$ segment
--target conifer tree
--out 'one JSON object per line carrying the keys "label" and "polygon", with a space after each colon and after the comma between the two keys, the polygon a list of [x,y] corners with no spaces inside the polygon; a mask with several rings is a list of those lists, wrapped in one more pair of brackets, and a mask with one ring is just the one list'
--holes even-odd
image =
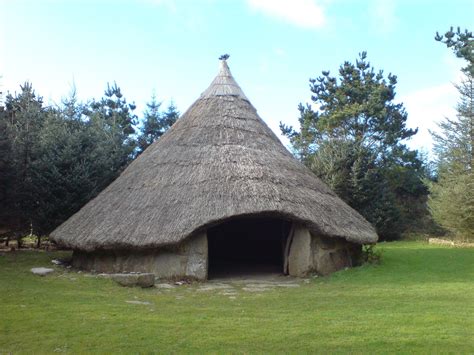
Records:
{"label": "conifer tree", "polygon": [[112,85],[108,84],[103,97],[99,101],[94,100],[87,106],[84,113],[94,133],[101,137],[94,137],[99,143],[97,147],[98,159],[105,170],[109,172],[109,176],[104,176],[104,181],[99,185],[103,188],[116,178],[118,175],[128,164],[134,158],[137,144],[135,135],[136,131],[135,127],[138,122],[137,117],[134,111],[136,108],[135,104],[128,104],[121,91],[120,87],[115,83]]}
{"label": "conifer tree", "polygon": [[36,188],[34,178],[34,165],[39,156],[38,145],[40,133],[44,125],[47,110],[43,105],[42,97],[36,95],[31,83],[26,82],[21,88],[21,93],[13,95],[8,95],[6,99],[5,133],[10,152],[7,164],[10,170],[6,183],[8,187],[6,199],[6,207],[9,211],[10,223],[18,230],[26,234],[35,228],[35,214],[38,208],[38,202],[36,198]]}
{"label": "conifer tree", "polygon": [[147,109],[144,113],[144,117],[143,124],[141,128],[141,133],[138,139],[138,147],[139,153],[143,152],[146,148],[154,142],[166,132],[176,121],[179,117],[179,112],[172,101],[165,112],[160,112],[161,102],[157,101],[156,97],[153,93],[151,100],[147,105]]}
{"label": "conifer tree", "polygon": [[[19,94],[7,96],[5,111],[0,111],[0,229],[11,231],[13,235],[21,237],[32,232],[38,236],[47,234],[82,207],[86,203],[112,182],[136,155],[137,145],[135,104],[128,104],[117,84],[108,85],[103,98],[85,103],[78,102],[74,91],[60,105],[45,107],[41,97],[37,96],[30,83],[22,85]],[[149,105],[147,131],[151,143],[165,132],[180,115],[172,103],[164,113],[159,111],[160,104],[154,98]]]}
{"label": "conifer tree", "polygon": [[437,33],[435,39],[446,44],[448,48],[452,48],[455,54],[466,61],[467,65],[462,70],[465,76],[460,84],[456,86],[460,96],[457,108],[457,114],[455,118],[445,118],[439,125],[439,132],[431,132],[435,143],[434,150],[437,158],[436,162],[438,174],[438,180],[431,185],[431,195],[429,204],[436,221],[451,232],[454,236],[464,239],[474,240],[474,175],[473,171],[474,157],[474,38],[471,32],[467,30],[463,32],[458,28],[456,33],[452,28],[442,37]]}
{"label": "conifer tree", "polygon": [[[414,201],[422,207],[418,209],[422,215],[428,190],[422,181],[424,174],[423,165],[416,152],[410,151],[402,142],[414,135],[418,131],[406,127],[407,114],[402,104],[394,102],[397,77],[389,73],[385,78],[382,71],[376,72],[367,60],[366,52],[362,52],[355,64],[346,61],[339,69],[338,77],[332,76],[329,71],[323,71],[321,76],[315,79],[310,79],[311,98],[314,105],[300,105],[299,131],[281,124],[281,131],[289,138],[294,150],[304,163],[334,190],[341,198],[358,211],[374,225],[382,239],[396,239],[408,228],[413,218],[411,206]],[[406,181],[409,186],[400,186],[400,180]]]}

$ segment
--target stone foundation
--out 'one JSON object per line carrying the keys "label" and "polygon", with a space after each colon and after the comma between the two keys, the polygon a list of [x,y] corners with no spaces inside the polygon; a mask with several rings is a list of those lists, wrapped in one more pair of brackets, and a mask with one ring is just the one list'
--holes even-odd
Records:
{"label": "stone foundation", "polygon": [[168,248],[162,248],[151,250],[119,250],[86,252],[75,250],[73,254],[73,267],[101,273],[121,273],[132,272],[153,273],[157,277],[162,278],[187,277],[199,280],[203,280],[207,279],[208,264],[208,256],[207,235],[203,233],[190,238],[183,243],[177,246]]}
{"label": "stone foundation", "polygon": [[294,229],[289,255],[288,271],[291,276],[303,277],[314,272],[321,275],[326,275],[345,268],[359,265],[361,253],[361,245],[348,242],[341,238],[331,238],[312,235],[306,227],[297,225]]}
{"label": "stone foundation", "polygon": [[[103,273],[121,273],[134,272],[151,273],[160,278],[186,277],[206,281],[208,273],[208,246],[206,232],[190,238],[178,246],[149,250],[120,250],[85,252],[76,250],[73,254],[73,267]],[[312,273],[324,275],[349,267],[357,266],[360,259],[361,245],[353,244],[341,238],[334,238],[312,235],[306,227],[299,225],[295,225],[287,257],[288,272],[290,276],[304,277]]]}
{"label": "stone foundation", "polygon": [[361,261],[362,245],[351,243],[341,238],[327,238],[319,236],[312,236],[312,250],[314,271],[322,275],[327,275],[336,271],[349,267],[359,266]]}

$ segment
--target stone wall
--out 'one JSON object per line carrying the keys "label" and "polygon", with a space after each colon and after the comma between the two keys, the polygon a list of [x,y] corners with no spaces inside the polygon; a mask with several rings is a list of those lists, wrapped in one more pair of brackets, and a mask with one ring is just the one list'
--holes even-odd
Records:
{"label": "stone wall", "polygon": [[[208,273],[208,246],[206,232],[189,238],[183,243],[177,246],[148,250],[123,250],[84,252],[76,250],[73,254],[73,266],[78,268],[101,273],[143,272],[152,273],[161,278],[187,277],[199,280],[206,280]],[[362,246],[345,241],[341,238],[330,238],[311,234],[307,228],[301,225],[295,225],[291,244],[288,255],[288,272],[291,276],[304,277],[312,273],[326,275],[344,268],[358,265]]]}
{"label": "stone wall", "polygon": [[86,252],[75,250],[73,254],[73,266],[77,268],[103,273],[144,272],[152,273],[161,278],[186,277],[201,280],[207,279],[208,265],[208,255],[207,236],[204,232],[200,234],[190,237],[183,243],[177,246],[150,250],[119,250]]}
{"label": "stone wall", "polygon": [[348,267],[352,267],[360,265],[362,249],[361,245],[352,243],[340,238],[331,238],[313,235],[312,238],[311,248],[313,257],[313,270],[320,275],[327,275],[334,272]]}
{"label": "stone wall", "polygon": [[304,277],[311,273],[316,273],[322,275],[327,275],[333,272],[349,267],[357,266],[360,260],[361,246],[347,241],[341,238],[334,238],[312,235],[307,228],[301,225],[296,225],[293,233],[289,255],[288,272],[292,276]]}

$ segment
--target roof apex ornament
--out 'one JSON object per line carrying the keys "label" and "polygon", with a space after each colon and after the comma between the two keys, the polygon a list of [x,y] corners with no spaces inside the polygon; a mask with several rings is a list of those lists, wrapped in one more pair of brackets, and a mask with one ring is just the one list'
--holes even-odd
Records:
{"label": "roof apex ornament", "polygon": [[245,95],[233,77],[231,73],[228,65],[226,60],[229,58],[229,54],[224,54],[219,57],[220,62],[219,65],[219,71],[217,75],[208,88],[201,94],[201,98],[220,97],[226,96],[231,97],[238,97],[249,102],[248,98]]}

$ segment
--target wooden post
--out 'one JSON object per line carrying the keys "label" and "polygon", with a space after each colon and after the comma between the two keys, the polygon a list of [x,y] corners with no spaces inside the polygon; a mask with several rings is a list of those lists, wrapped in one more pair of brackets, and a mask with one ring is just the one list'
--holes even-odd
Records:
{"label": "wooden post", "polygon": [[289,254],[291,245],[293,239],[295,228],[295,223],[292,223],[289,233],[287,237],[286,242],[284,253],[284,260],[283,273],[286,275],[288,275],[289,258]]}

